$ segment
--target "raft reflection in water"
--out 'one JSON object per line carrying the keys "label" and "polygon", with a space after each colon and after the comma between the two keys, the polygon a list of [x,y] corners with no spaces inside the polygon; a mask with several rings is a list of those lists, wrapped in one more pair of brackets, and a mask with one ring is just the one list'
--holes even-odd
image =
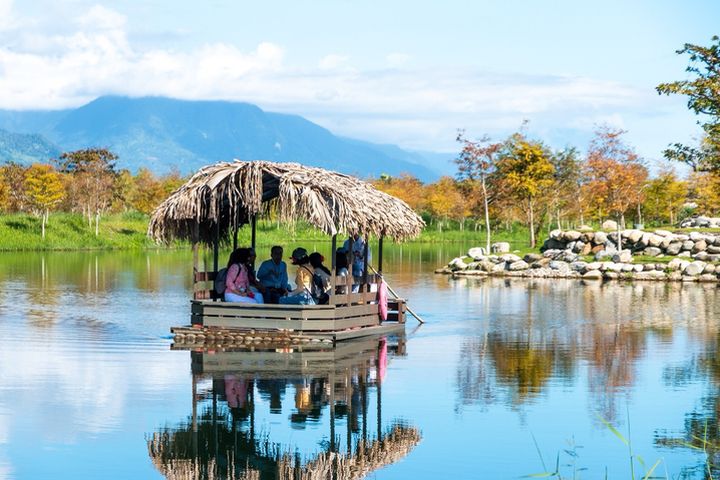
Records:
{"label": "raft reflection in water", "polygon": [[[147,438],[149,455],[157,469],[168,479],[230,478],[317,479],[360,479],[370,472],[403,459],[421,440],[420,431],[395,418],[388,424],[383,424],[382,387],[386,364],[395,356],[404,355],[405,336],[390,338],[368,338],[342,343],[336,346],[298,351],[259,351],[191,352],[192,368],[193,411],[189,418],[175,427],[161,429]],[[303,435],[311,440],[303,445]]]}

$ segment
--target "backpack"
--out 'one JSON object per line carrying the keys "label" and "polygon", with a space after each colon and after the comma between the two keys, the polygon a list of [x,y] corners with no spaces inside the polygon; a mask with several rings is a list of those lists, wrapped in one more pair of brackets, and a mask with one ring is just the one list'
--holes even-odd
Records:
{"label": "backpack", "polygon": [[226,268],[221,268],[217,273],[214,282],[214,289],[216,293],[220,295],[224,294],[226,287],[227,271],[229,270]]}
{"label": "backpack", "polygon": [[319,274],[313,273],[313,291],[312,295],[316,301],[317,304],[322,305],[329,303],[329,293],[328,295],[329,286],[325,282],[323,277]]}

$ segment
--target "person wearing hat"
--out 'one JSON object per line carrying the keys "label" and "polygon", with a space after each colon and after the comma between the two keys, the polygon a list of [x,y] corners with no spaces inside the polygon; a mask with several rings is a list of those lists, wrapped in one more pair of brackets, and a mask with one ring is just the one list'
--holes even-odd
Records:
{"label": "person wearing hat", "polygon": [[296,288],[283,297],[279,299],[279,304],[290,304],[311,305],[315,304],[312,295],[313,270],[309,264],[310,260],[306,249],[299,247],[292,252],[291,259],[293,265],[297,265],[297,270],[295,280]]}

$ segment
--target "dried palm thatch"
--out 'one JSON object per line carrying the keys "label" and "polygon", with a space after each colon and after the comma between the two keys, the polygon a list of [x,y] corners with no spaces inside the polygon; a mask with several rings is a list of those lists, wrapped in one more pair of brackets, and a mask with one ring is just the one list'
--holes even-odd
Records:
{"label": "dried palm thatch", "polygon": [[373,186],[354,177],[318,168],[292,163],[278,163],[266,161],[238,161],[224,162],[204,167],[153,211],[147,234],[158,242],[169,242],[175,239],[212,243],[217,231],[221,238],[227,238],[229,232],[267,211],[272,204],[283,222],[293,222],[301,219],[329,235],[340,233],[353,234],[369,234],[401,241],[418,236],[424,225],[423,220],[403,201],[377,190]]}

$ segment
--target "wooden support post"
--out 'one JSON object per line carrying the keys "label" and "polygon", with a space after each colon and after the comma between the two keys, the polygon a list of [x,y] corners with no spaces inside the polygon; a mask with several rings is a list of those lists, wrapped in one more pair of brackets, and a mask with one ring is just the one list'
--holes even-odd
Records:
{"label": "wooden support post", "polygon": [[329,298],[328,302],[331,306],[335,303],[336,287],[336,274],[337,276],[336,267],[336,256],[337,234],[333,234],[331,242],[331,278]]}
{"label": "wooden support post", "polygon": [[378,249],[378,272],[382,274],[383,266],[383,238],[382,234],[379,238]]}
{"label": "wooden support post", "polygon": [[364,237],[365,243],[364,242],[363,259],[363,285],[365,286],[364,290],[361,286],[360,292],[370,292],[370,286],[368,282],[368,271],[369,257],[368,259],[369,253],[369,239],[367,233]]}
{"label": "wooden support post", "polygon": [[193,290],[193,299],[198,299],[198,292],[195,291],[194,286],[197,278],[197,274],[199,271],[199,224],[196,222],[193,227],[192,242],[193,264],[192,280]]}
{"label": "wooden support post", "polygon": [[251,221],[252,230],[251,235],[251,246],[254,250],[256,247],[256,231],[257,219],[257,215],[253,215]]}

